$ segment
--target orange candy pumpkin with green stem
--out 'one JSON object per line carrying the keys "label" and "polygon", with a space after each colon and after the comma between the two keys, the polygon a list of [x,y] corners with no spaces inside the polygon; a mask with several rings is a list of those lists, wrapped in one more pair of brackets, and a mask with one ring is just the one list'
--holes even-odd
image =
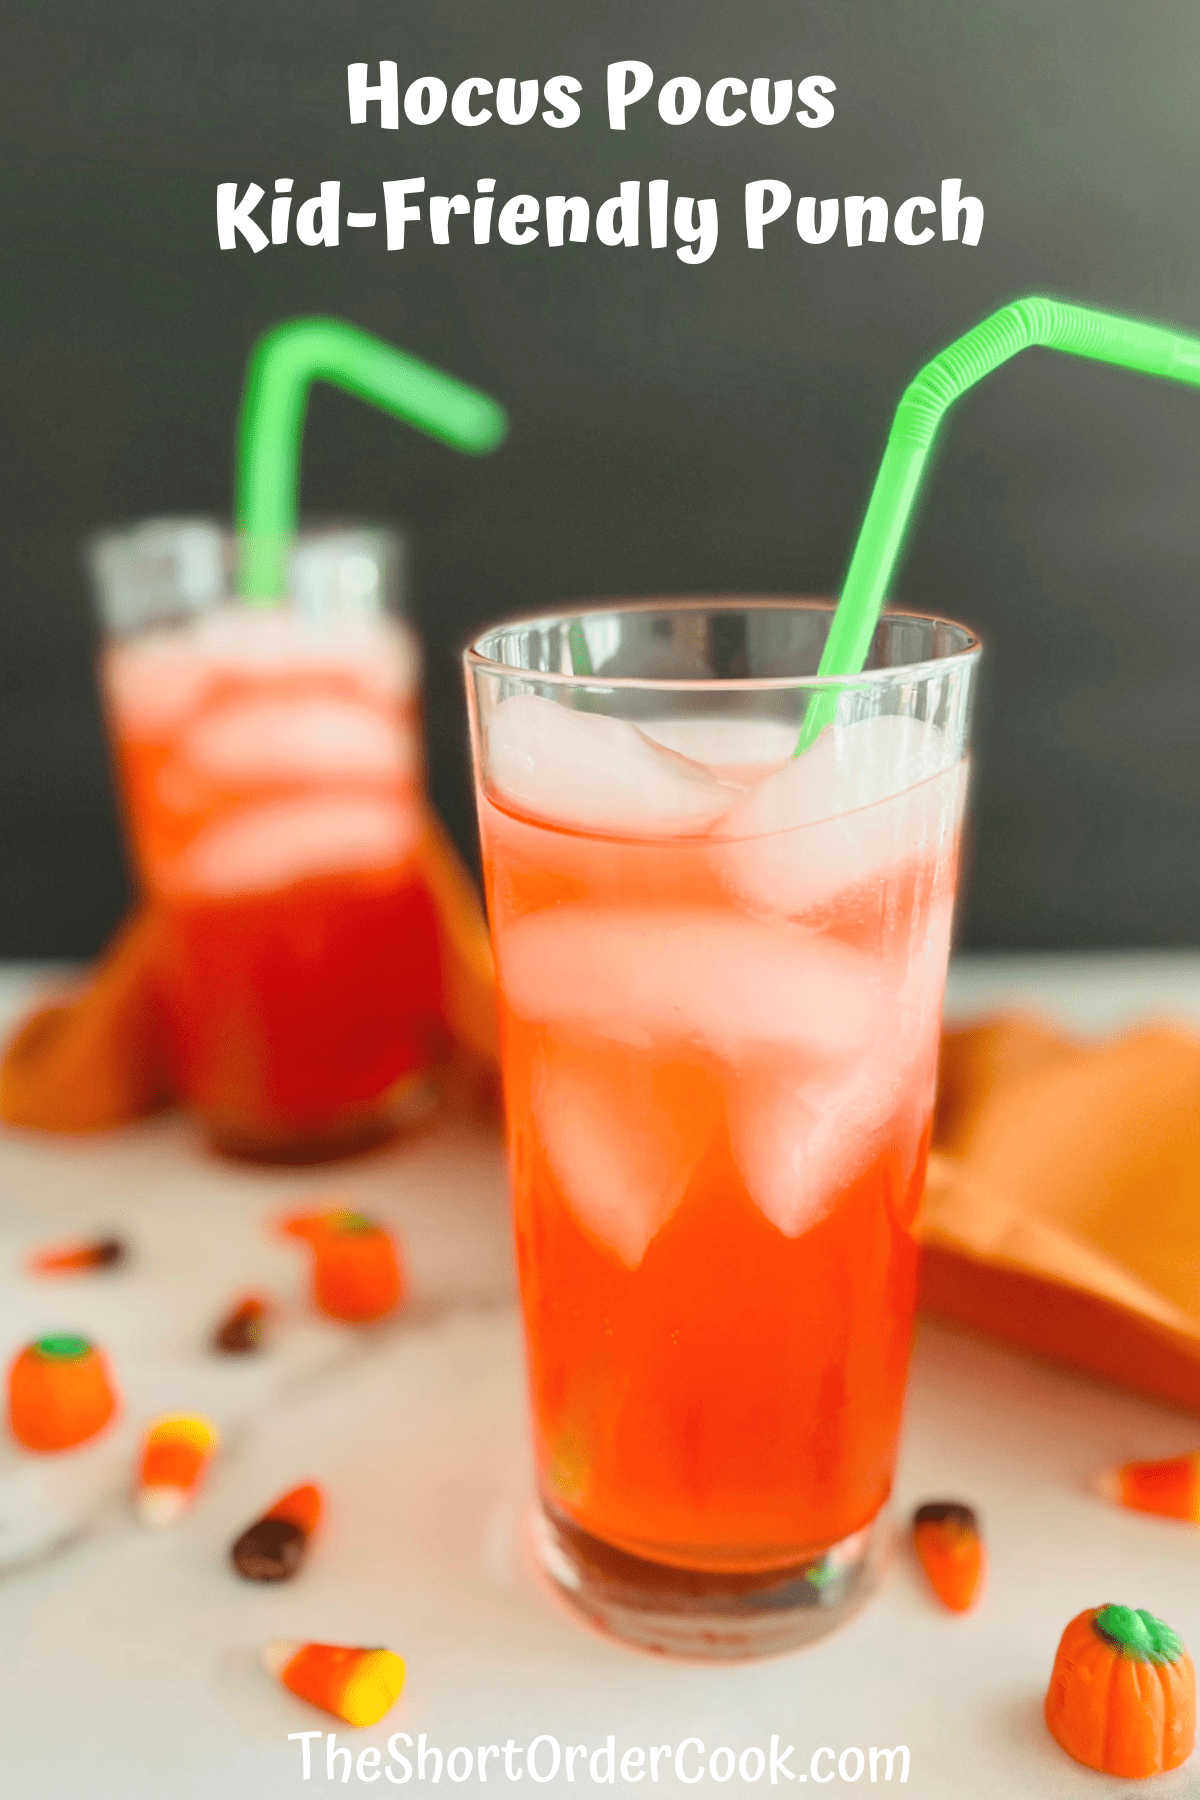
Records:
{"label": "orange candy pumpkin with green stem", "polygon": [[313,1240],[313,1297],[317,1308],[329,1316],[348,1322],[365,1323],[384,1317],[399,1306],[405,1287],[393,1238],[380,1225],[358,1213],[339,1214],[335,1223]]}
{"label": "orange candy pumpkin with green stem", "polygon": [[1148,1612],[1108,1604],[1079,1614],[1066,1627],[1059,1645],[1045,1702],[1046,1723],[1058,1743],[1075,1760],[1093,1769],[1123,1777],[1142,1778],[1178,1767],[1191,1755],[1195,1732],[1195,1677],[1192,1663],[1175,1632]]}
{"label": "orange candy pumpkin with green stem", "polygon": [[14,1361],[9,1376],[9,1406],[11,1430],[18,1441],[33,1451],[49,1453],[70,1449],[96,1435],[117,1411],[118,1397],[104,1357],[85,1339],[71,1335],[48,1336],[27,1346]]}
{"label": "orange candy pumpkin with green stem", "polygon": [[406,1296],[406,1282],[398,1248],[392,1236],[375,1221],[348,1209],[332,1209],[320,1212],[296,1214],[281,1222],[284,1232],[308,1242],[313,1254],[313,1300],[318,1309],[328,1316],[348,1323],[368,1323],[393,1312]]}

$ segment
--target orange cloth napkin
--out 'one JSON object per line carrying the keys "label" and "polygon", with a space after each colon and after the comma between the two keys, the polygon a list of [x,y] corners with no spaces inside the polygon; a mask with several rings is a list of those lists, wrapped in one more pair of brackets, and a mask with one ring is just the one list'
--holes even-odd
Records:
{"label": "orange cloth napkin", "polygon": [[1101,1042],[1075,1040],[1037,1018],[1012,1014],[944,1034],[936,1125],[923,1216],[923,1303],[926,1308],[1114,1382],[1200,1411],[1200,1038],[1180,1026],[1153,1025]]}
{"label": "orange cloth napkin", "polygon": [[[152,907],[142,907],[122,925],[81,988],[33,1013],[11,1040],[0,1064],[0,1119],[19,1126],[78,1133],[104,1129],[159,1110],[174,1100],[152,973],[157,920]],[[494,1070],[498,1059],[493,967],[486,926],[475,889],[440,823],[430,815],[417,855],[422,875],[437,912],[443,981],[443,1013],[452,1037],[469,1060]]]}

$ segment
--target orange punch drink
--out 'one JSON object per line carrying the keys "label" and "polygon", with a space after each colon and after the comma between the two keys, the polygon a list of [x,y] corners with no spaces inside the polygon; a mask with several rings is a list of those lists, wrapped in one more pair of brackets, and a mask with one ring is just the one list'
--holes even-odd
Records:
{"label": "orange punch drink", "polygon": [[92,557],[108,634],[101,662],[101,681],[135,870],[160,919],[158,980],[179,1088],[219,1147],[237,1154],[300,1162],[357,1148],[388,1133],[423,1097],[422,1073],[439,1045],[440,984],[435,917],[414,860],[423,825],[418,653],[412,636],[387,608],[399,547],[387,533],[348,530],[301,534],[291,560],[289,592],[281,604],[258,607],[231,599],[234,547],[213,524],[165,519],[99,540]]}
{"label": "orange punch drink", "polygon": [[514,1209],[540,1497],[534,1537],[546,1575],[595,1623],[654,1649],[727,1658],[784,1648],[826,1631],[868,1592],[881,1552],[909,1355],[917,1276],[916,1218],[923,1185],[966,780],[967,731],[978,644],[964,628],[909,614],[884,618],[868,670],[840,688],[836,717],[808,751],[794,755],[831,614],[821,602],[652,602],[498,628],[467,652],[483,860],[498,976]]}

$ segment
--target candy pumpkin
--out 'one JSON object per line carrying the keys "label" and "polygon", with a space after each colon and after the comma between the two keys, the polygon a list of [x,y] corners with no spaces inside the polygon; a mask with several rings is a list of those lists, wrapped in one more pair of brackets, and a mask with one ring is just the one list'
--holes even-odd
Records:
{"label": "candy pumpkin", "polygon": [[1045,1702],[1046,1723],[1058,1743],[1075,1760],[1093,1769],[1119,1776],[1141,1778],[1180,1766],[1192,1752],[1195,1729],[1195,1677],[1192,1663],[1175,1632],[1149,1613],[1115,1604],[1080,1612],[1066,1627],[1059,1645]]}
{"label": "candy pumpkin", "polygon": [[318,1309],[330,1317],[349,1322],[369,1322],[383,1317],[397,1308],[404,1294],[404,1280],[394,1239],[381,1226],[360,1214],[341,1213],[327,1229],[313,1239],[313,1299]]}
{"label": "candy pumpkin", "polygon": [[281,1223],[284,1232],[307,1241],[313,1252],[313,1299],[317,1308],[330,1317],[348,1322],[363,1323],[379,1319],[394,1311],[406,1295],[406,1281],[398,1247],[391,1235],[376,1222],[348,1209],[335,1209],[293,1215]]}
{"label": "candy pumpkin", "polygon": [[118,1397],[105,1358],[85,1339],[71,1335],[47,1336],[26,1347],[12,1364],[9,1379],[10,1429],[17,1440],[31,1450],[46,1453],[70,1449],[96,1435],[108,1423],[118,1408]]}

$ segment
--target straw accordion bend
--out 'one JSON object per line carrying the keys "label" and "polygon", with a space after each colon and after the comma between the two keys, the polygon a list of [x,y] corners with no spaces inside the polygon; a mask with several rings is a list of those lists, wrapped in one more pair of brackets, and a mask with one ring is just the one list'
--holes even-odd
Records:
{"label": "straw accordion bend", "polygon": [[[1200,387],[1200,339],[1173,329],[1036,296],[1017,300],[998,310],[933,358],[910,383],[898,406],[819,669],[820,676],[853,675],[862,670],[914,505],[930,447],[945,411],[967,390],[1026,347],[1041,346]],[[838,688],[815,694],[806,715],[796,752],[807,749],[836,714]]]}
{"label": "straw accordion bend", "polygon": [[376,406],[466,455],[482,455],[498,447],[507,433],[507,417],[502,407],[488,396],[365,331],[335,318],[301,317],[284,323],[265,334],[255,345],[248,364],[238,426],[236,513],[242,544],[238,587],[244,599],[276,604],[283,596],[290,539],[296,528],[300,449],[309,393],[314,382],[322,380]]}

